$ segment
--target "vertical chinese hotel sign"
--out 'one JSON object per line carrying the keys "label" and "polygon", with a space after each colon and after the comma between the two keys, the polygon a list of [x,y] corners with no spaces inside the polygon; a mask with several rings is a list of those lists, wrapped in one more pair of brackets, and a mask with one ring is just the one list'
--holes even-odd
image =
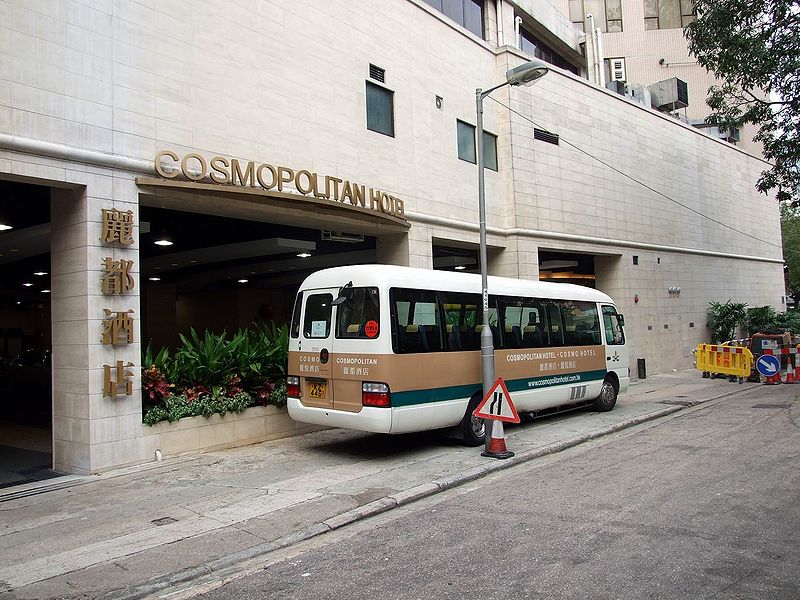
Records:
{"label": "vertical chinese hotel sign", "polygon": [[[134,244],[133,231],[134,223],[133,212],[129,210],[124,212],[116,209],[101,209],[101,232],[100,241],[108,245],[119,244],[122,248],[129,247]],[[106,296],[124,295],[134,289],[135,281],[131,272],[135,261],[122,258],[105,257],[102,262],[101,292]],[[129,344],[133,342],[134,322],[132,309],[118,311],[103,309],[101,344],[110,345]],[[133,363],[117,360],[113,365],[103,364],[103,396],[115,398],[122,388],[128,397],[133,393],[132,371]]]}

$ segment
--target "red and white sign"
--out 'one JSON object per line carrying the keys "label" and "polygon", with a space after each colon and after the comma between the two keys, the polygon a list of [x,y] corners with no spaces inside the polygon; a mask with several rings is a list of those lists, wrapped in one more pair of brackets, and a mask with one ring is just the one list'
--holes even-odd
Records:
{"label": "red and white sign", "polygon": [[519,423],[520,419],[507,388],[502,378],[498,378],[494,384],[473,413],[474,417],[502,421],[506,422]]}
{"label": "red and white sign", "polygon": [[372,338],[376,337],[378,333],[378,323],[374,320],[369,320],[365,325],[364,331],[368,338]]}

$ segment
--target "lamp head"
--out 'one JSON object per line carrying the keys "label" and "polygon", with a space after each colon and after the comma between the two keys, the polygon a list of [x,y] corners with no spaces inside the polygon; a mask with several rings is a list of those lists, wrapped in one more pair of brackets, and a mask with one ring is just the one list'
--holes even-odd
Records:
{"label": "lamp head", "polygon": [[550,70],[545,62],[538,59],[534,59],[511,69],[506,73],[507,83],[513,86],[524,85],[528,85],[533,83],[545,75]]}

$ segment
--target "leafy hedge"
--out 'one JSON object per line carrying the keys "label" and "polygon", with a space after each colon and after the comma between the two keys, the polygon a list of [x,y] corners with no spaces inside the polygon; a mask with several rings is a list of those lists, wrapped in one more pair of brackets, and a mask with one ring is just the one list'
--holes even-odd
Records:
{"label": "leafy hedge", "polygon": [[282,406],[286,404],[286,385],[285,380],[288,358],[288,327],[271,324],[256,324],[253,329],[238,330],[229,340],[225,332],[219,335],[207,330],[201,336],[192,328],[188,336],[180,335],[181,345],[173,356],[167,347],[154,354],[150,343],[146,348],[142,363],[145,367],[142,373],[144,423],[151,425],[163,420],[174,421],[187,416],[210,416],[217,413],[240,412],[256,404]]}

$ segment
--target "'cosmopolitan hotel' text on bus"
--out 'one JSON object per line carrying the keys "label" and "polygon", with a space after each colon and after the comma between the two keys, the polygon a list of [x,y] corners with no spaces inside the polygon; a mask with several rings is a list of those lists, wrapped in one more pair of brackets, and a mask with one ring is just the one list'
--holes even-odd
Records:
{"label": "'cosmopolitan hotel' text on bus", "polygon": [[[52,354],[52,385],[40,425],[51,429],[54,465],[63,471],[87,473],[152,459],[155,447],[171,453],[222,447],[282,434],[254,421],[237,429],[144,427],[140,377],[142,346],[172,346],[188,328],[232,331],[256,320],[289,321],[294,293],[307,273],[330,266],[375,263],[479,272],[475,91],[503,83],[506,71],[538,55],[552,64],[552,70],[532,87],[501,87],[485,101],[486,189],[490,275],[588,284],[610,295],[625,316],[633,375],[637,358],[645,358],[650,374],[691,366],[691,347],[706,340],[705,313],[709,300],[784,307],[779,221],[775,199],[758,194],[753,187],[765,161],[641,100],[656,93],[632,84],[630,97],[594,84],[592,60],[579,21],[606,4],[607,49],[619,31],[663,41],[658,19],[640,1],[538,0],[314,0],[303,2],[205,0],[195,3],[11,0],[0,7],[0,218],[14,228],[0,233],[3,350],[8,357],[29,349]],[[111,314],[126,343],[103,344],[103,323]],[[679,85],[673,111],[686,99]],[[696,93],[689,106],[704,103]]]}

